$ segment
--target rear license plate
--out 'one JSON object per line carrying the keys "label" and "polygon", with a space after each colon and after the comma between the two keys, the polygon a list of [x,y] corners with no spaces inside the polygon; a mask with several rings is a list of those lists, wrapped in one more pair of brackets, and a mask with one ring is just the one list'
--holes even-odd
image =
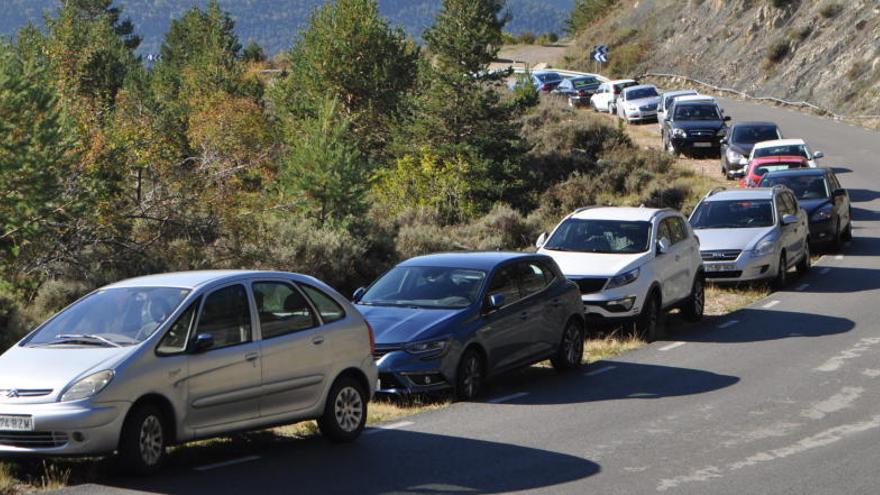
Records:
{"label": "rear license plate", "polygon": [[712,143],[706,142],[696,142],[692,145],[695,147],[700,148],[707,148],[712,147]]}
{"label": "rear license plate", "polygon": [[736,265],[731,263],[721,263],[719,264],[708,264],[704,265],[704,269],[708,272],[719,272],[736,271]]}
{"label": "rear license plate", "polygon": [[0,431],[33,431],[34,429],[32,416],[23,415],[0,415]]}

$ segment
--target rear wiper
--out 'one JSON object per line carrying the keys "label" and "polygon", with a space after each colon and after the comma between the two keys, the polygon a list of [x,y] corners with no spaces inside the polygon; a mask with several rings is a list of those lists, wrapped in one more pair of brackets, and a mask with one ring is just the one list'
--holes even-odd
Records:
{"label": "rear wiper", "polygon": [[122,347],[122,345],[99,335],[91,334],[61,334],[56,336],[56,339],[46,344],[46,345],[50,345],[59,343],[70,342],[99,343],[113,347]]}

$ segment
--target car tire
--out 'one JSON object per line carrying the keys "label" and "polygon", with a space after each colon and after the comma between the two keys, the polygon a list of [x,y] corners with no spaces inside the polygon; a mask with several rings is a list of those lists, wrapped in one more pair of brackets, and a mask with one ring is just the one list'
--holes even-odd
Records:
{"label": "car tire", "polygon": [[705,307],[705,282],[702,272],[695,277],[691,292],[685,303],[681,309],[682,315],[686,320],[693,322],[701,320],[703,318]]}
{"label": "car tire", "polygon": [[663,312],[659,294],[653,290],[649,295],[635,323],[635,329],[638,336],[649,342],[653,342],[663,337],[664,329]]}
{"label": "car tire", "polygon": [[317,422],[322,435],[336,443],[346,443],[354,441],[363,431],[367,417],[369,396],[362,383],[353,377],[345,375],[340,377],[335,381],[328,394],[323,413]]}
{"label": "car tire", "polygon": [[850,220],[847,224],[847,225],[842,235],[843,240],[847,242],[852,241],[853,237],[852,232],[852,221]]}
{"label": "car tire", "polygon": [[830,249],[834,252],[839,252],[842,248],[844,241],[844,234],[840,227],[838,218],[833,230],[834,236],[831,241]]}
{"label": "car tire", "polygon": [[809,244],[809,238],[805,242],[804,252],[802,258],[798,263],[796,267],[799,275],[803,276],[809,273],[811,266],[812,261],[811,258],[811,254]]}
{"label": "car tire", "polygon": [[119,461],[123,469],[131,474],[142,476],[151,475],[160,470],[166,459],[169,430],[164,413],[154,404],[141,404],[131,410],[125,420],[121,432],[118,450]]}
{"label": "car tire", "polygon": [[566,324],[563,334],[557,353],[551,359],[551,363],[556,371],[561,372],[579,368],[583,362],[585,331],[582,324],[575,320],[571,320]]}
{"label": "car tire", "polygon": [[784,289],[787,283],[787,259],[785,253],[780,254],[779,267],[776,276],[773,280],[772,285],[773,290],[780,290]]}
{"label": "car tire", "polygon": [[457,367],[456,378],[456,388],[455,392],[457,400],[466,401],[473,400],[480,396],[484,386],[485,376],[485,364],[481,354],[474,349],[468,349],[462,356]]}

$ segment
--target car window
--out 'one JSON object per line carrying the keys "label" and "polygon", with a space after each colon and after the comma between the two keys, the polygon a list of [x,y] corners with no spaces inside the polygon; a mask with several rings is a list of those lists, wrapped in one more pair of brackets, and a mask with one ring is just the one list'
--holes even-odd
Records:
{"label": "car window", "polygon": [[791,169],[806,168],[806,164],[802,162],[793,162],[789,163],[778,162],[769,164],[756,166],[753,173],[758,176],[764,176],[766,173]]}
{"label": "car window", "polygon": [[786,215],[795,214],[796,210],[789,201],[788,195],[784,193],[780,193],[776,198],[776,202],[778,213],[780,218]]}
{"label": "car window", "polygon": [[746,228],[767,227],[775,224],[770,200],[716,200],[701,202],[691,218],[691,224],[694,229],[701,229]]}
{"label": "car window", "polygon": [[672,233],[670,230],[668,219],[662,219],[658,226],[657,237],[658,242],[660,239],[667,238],[671,243],[672,239]]}
{"label": "car window", "polygon": [[801,156],[809,159],[809,153],[804,145],[779,145],[775,146],[770,146],[753,149],[753,154],[754,158],[772,156]]}
{"label": "car window", "polygon": [[683,219],[674,215],[673,217],[669,217],[670,225],[669,223],[670,231],[673,237],[671,242],[674,244],[686,240],[688,237],[688,231],[685,223]]}
{"label": "car window", "polygon": [[503,294],[505,298],[505,305],[515,302],[521,298],[514,266],[507,266],[500,269],[493,277],[490,283],[488,291],[488,295]]}
{"label": "car window", "polygon": [[736,126],[733,131],[731,138],[732,142],[744,144],[752,144],[764,141],[779,139],[778,129],[774,126]]}
{"label": "car window", "polygon": [[829,173],[828,176],[831,185],[831,189],[833,190],[837,190],[842,189],[842,187],[839,181],[834,173]]}
{"label": "car window", "polygon": [[415,307],[423,308],[465,308],[478,301],[486,273],[480,270],[446,267],[420,266],[398,266],[385,274],[369,287],[358,303],[364,305]]}
{"label": "car window", "polygon": [[206,298],[199,319],[196,334],[207,334],[213,336],[213,349],[220,348],[250,342],[252,338],[251,319],[247,294],[243,285],[233,285],[215,291]]}
{"label": "car window", "polygon": [[676,105],[674,109],[674,116],[675,120],[695,120],[706,121],[721,120],[721,116],[717,106],[709,103],[702,103],[698,104],[694,104]]}
{"label": "car window", "polygon": [[644,98],[656,97],[658,92],[653,88],[643,88],[639,89],[635,89],[629,90],[624,93],[627,100],[643,99]]}
{"label": "car window", "polygon": [[185,351],[187,345],[189,332],[193,322],[194,317],[198,308],[200,299],[191,304],[179,318],[174,323],[163,337],[156,349],[158,353],[165,355],[179,353]]}
{"label": "car window", "polygon": [[759,187],[772,187],[778,185],[783,185],[791,189],[797,199],[820,199],[829,197],[830,193],[824,177],[820,175],[808,174],[810,175],[794,175],[774,176],[774,174],[770,174],[762,179]]}
{"label": "car window", "polygon": [[345,311],[331,296],[318,289],[308,285],[300,284],[300,286],[316,308],[324,323],[328,323],[340,320],[345,317]]}
{"label": "car window", "polygon": [[290,284],[281,282],[259,282],[253,284],[254,295],[260,322],[260,326],[263,340],[316,327],[318,322],[311,308],[303,295]]}
{"label": "car window", "polygon": [[556,229],[544,245],[544,249],[559,251],[590,252],[595,253],[635,253],[648,251],[650,235],[650,222],[644,221],[629,221],[586,219],[568,218]]}
{"label": "car window", "polygon": [[523,297],[527,297],[544,289],[548,283],[545,274],[545,268],[534,262],[520,263],[516,267],[520,278]]}

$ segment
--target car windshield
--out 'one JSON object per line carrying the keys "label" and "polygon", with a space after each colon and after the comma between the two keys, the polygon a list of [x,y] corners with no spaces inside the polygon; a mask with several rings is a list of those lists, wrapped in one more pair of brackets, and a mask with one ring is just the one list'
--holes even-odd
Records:
{"label": "car windshield", "polygon": [[587,78],[583,79],[576,79],[571,81],[574,87],[579,89],[595,85],[597,80],[593,78]]}
{"label": "car windshield", "polygon": [[153,334],[181,303],[190,291],[185,289],[161,287],[133,287],[125,288],[102,289],[89,294],[55,316],[36,331],[24,344],[33,346],[57,345],[110,346],[132,345],[143,341]]}
{"label": "car windshield", "polygon": [[795,175],[775,176],[771,175],[763,178],[760,184],[761,187],[771,187],[777,185],[783,185],[791,189],[799,200],[822,199],[830,197],[830,193],[827,182],[824,176],[812,174],[810,175]]}
{"label": "car windshield", "polygon": [[719,201],[707,201],[700,204],[691,219],[692,226],[697,229],[746,228],[768,227],[774,225],[773,207],[770,200],[721,200]]}
{"label": "car windshield", "polygon": [[617,254],[636,253],[644,252],[648,250],[650,235],[650,222],[644,221],[625,221],[581,219],[570,219],[564,221],[545,244],[544,248],[550,250]]}
{"label": "car windshield", "polygon": [[805,158],[809,158],[805,145],[794,144],[794,145],[771,146],[754,149],[754,158],[773,156],[800,156]]}
{"label": "car windshield", "polygon": [[676,105],[674,112],[674,120],[693,120],[712,121],[721,120],[720,112],[715,104],[707,103],[702,104],[682,104]]}
{"label": "car windshield", "polygon": [[443,267],[408,266],[402,267],[398,266],[388,272],[375,282],[359,300],[359,304],[383,306],[395,306],[425,308],[465,308],[478,301],[480,292],[486,273],[480,270]]}
{"label": "car windshield", "polygon": [[542,74],[536,74],[536,77],[542,82],[549,82],[556,81],[561,79],[561,75],[554,73],[544,73]]}
{"label": "car windshield", "polygon": [[744,144],[753,144],[759,142],[772,140],[780,138],[776,126],[736,126],[733,131],[731,138],[732,142]]}
{"label": "car windshield", "polygon": [[634,100],[654,97],[658,96],[657,91],[653,88],[645,88],[641,89],[630,90],[626,92],[626,100]]}
{"label": "car windshield", "polygon": [[755,167],[754,174],[758,176],[762,176],[769,172],[779,171],[797,168],[805,168],[804,164],[800,162],[794,162],[790,163],[775,163],[766,165],[762,165]]}
{"label": "car windshield", "polygon": [[674,100],[679,97],[689,95],[694,95],[697,93],[695,92],[693,93],[680,94],[676,94],[669,96],[665,97],[664,107],[669,108]]}

